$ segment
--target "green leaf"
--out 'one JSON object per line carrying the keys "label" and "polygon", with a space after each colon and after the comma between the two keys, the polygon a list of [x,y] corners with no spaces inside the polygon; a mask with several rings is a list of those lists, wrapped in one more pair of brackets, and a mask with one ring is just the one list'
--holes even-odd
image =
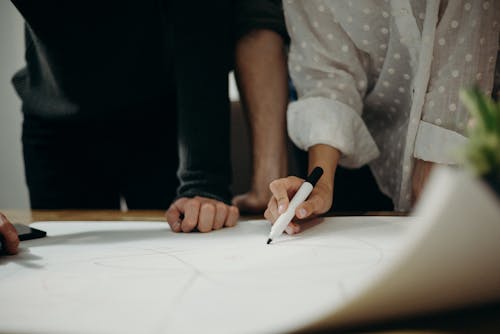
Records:
{"label": "green leaf", "polygon": [[500,181],[500,104],[495,103],[491,98],[485,95],[477,88],[473,88],[468,90],[462,90],[460,93],[460,98],[470,113],[473,127],[468,129],[469,140],[464,150],[463,154],[466,164],[470,166],[476,174],[483,176],[492,176]]}

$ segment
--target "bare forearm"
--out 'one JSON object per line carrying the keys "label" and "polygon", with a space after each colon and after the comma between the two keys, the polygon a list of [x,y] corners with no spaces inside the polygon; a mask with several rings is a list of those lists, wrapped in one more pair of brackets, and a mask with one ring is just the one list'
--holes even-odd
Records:
{"label": "bare forearm", "polygon": [[243,103],[248,115],[252,136],[254,167],[254,172],[260,173],[259,164],[278,155],[285,163],[285,169],[280,174],[286,173],[286,109],[288,101],[287,74],[286,58],[283,40],[279,34],[269,30],[257,30],[244,37],[238,42],[236,52],[236,75]]}

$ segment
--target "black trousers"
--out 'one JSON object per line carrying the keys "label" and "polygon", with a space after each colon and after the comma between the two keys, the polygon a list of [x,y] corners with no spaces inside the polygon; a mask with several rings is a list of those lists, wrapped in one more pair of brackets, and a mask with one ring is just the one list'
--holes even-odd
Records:
{"label": "black trousers", "polygon": [[166,209],[174,198],[179,184],[176,174],[178,165],[177,137],[175,119],[170,112],[168,116],[154,115],[147,118],[97,121],[51,121],[27,115],[24,120],[22,137],[26,179],[29,191],[32,209],[115,209],[120,207],[120,197],[124,197],[129,209]]}

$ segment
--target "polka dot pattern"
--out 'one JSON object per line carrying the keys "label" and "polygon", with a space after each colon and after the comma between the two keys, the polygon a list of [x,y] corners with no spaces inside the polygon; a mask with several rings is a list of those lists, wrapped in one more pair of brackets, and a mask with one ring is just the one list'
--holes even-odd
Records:
{"label": "polka dot pattern", "polygon": [[[492,14],[497,3],[490,0],[464,0],[450,1],[439,19],[440,24],[435,30],[429,28],[429,22],[437,12],[427,12],[427,2],[414,0],[409,7],[406,2],[384,0],[369,2],[355,0],[335,1],[283,1],[289,31],[292,39],[289,59],[290,74],[297,87],[299,101],[321,97],[335,104],[336,108],[349,108],[343,111],[359,117],[363,113],[362,121],[368,129],[380,152],[380,157],[372,161],[371,166],[381,185],[399,203],[404,203],[409,193],[401,181],[411,173],[413,152],[406,144],[407,137],[412,142],[411,131],[418,132],[423,122],[438,129],[442,127],[462,134],[467,130],[468,116],[458,98],[458,87],[465,83],[478,84],[485,91],[492,92],[491,87],[484,87],[490,80],[496,61],[496,55],[490,51],[493,31],[500,29],[499,19]],[[431,50],[432,62],[422,61],[421,54]],[[422,68],[428,70],[430,77],[426,83],[419,74]],[[307,122],[321,123],[322,129],[326,120],[307,119]],[[313,128],[296,125],[298,132]],[[364,142],[367,138],[356,137],[351,142]],[[302,112],[311,112],[312,119],[314,107],[307,107]],[[312,134],[301,134],[302,138],[313,138]],[[412,110],[421,104],[422,110]]]}

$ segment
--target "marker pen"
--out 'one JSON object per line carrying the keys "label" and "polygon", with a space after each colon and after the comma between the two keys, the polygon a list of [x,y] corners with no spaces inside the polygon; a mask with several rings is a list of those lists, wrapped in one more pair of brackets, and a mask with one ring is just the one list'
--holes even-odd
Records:
{"label": "marker pen", "polygon": [[315,167],[313,170],[300,187],[295,195],[292,200],[291,200],[287,209],[284,213],[280,215],[273,225],[266,244],[270,244],[272,240],[282,234],[295,215],[295,212],[298,206],[304,202],[308,197],[312,191],[315,185],[322,175],[324,170],[320,167]]}

